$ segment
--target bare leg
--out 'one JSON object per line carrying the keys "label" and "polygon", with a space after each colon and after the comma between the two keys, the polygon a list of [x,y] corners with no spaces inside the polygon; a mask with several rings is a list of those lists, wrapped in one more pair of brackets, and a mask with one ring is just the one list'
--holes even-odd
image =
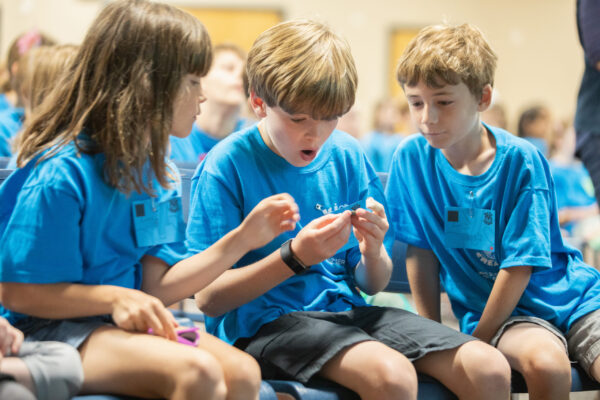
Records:
{"label": "bare leg", "polygon": [[491,399],[506,400],[510,398],[510,378],[511,372],[508,363],[501,353],[492,347],[480,341],[470,341],[454,349],[436,352],[427,355],[414,363],[417,371],[425,373],[437,379],[454,393],[462,400],[471,399]]}
{"label": "bare leg", "polygon": [[521,323],[509,327],[498,342],[498,348],[507,358],[512,368],[520,372],[526,380],[530,400],[545,399],[568,399],[571,385],[571,369],[570,362],[562,342],[553,333],[538,325],[530,323]]}
{"label": "bare leg", "polygon": [[254,358],[248,354],[236,348],[229,345],[217,338],[205,332],[201,332],[201,337],[198,347],[208,352],[218,359],[224,371],[224,375],[227,388],[227,400],[250,399],[258,400],[258,395],[261,383],[261,378],[260,367]]}
{"label": "bare leg", "polygon": [[411,362],[400,353],[379,342],[373,341],[367,341],[350,346],[342,351],[324,365],[319,375],[336,382],[358,393],[362,399],[394,400],[403,399],[416,399],[417,393],[417,379],[416,372]]}
{"label": "bare leg", "polygon": [[33,381],[29,370],[23,360],[17,357],[7,357],[2,359],[0,366],[0,372],[2,372],[13,376],[17,382],[21,384],[33,393],[35,394],[35,389]]}
{"label": "bare leg", "polygon": [[175,400],[195,398],[225,400],[227,392],[224,375],[218,359],[204,350],[194,348],[151,335],[127,332],[114,327],[105,327],[95,330],[80,348],[85,376],[81,393],[111,393],[150,398],[166,398]]}

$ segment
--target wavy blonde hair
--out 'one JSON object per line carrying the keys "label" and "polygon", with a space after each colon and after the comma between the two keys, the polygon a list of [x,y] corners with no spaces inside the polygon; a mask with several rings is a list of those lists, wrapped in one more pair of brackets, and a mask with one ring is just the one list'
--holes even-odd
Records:
{"label": "wavy blonde hair", "polygon": [[[186,74],[191,73],[204,76],[210,67],[212,53],[210,39],[202,23],[190,15],[171,6],[144,0],[121,0],[109,4],[99,15],[90,28],[70,69],[40,108],[27,128],[22,148],[18,158],[18,165],[23,166],[35,156],[44,152],[40,160],[50,157],[73,140],[79,151],[86,153],[105,153],[104,173],[107,183],[125,193],[133,191],[152,193],[151,176],[144,179],[144,166],[148,161],[160,186],[168,187],[168,173],[165,160],[172,123],[174,101]],[[83,131],[93,140],[94,146],[86,146],[75,138]]]}
{"label": "wavy blonde hair", "polygon": [[[18,78],[22,83],[20,89],[20,95],[23,99],[26,110],[25,126],[27,126],[28,121],[44,100],[48,98],[49,92],[56,87],[57,82],[68,69],[77,52],[78,47],[74,45],[61,45],[45,46],[46,45],[34,48],[27,52],[21,59],[19,68],[17,72]],[[24,139],[24,132],[20,132],[15,138],[13,144],[13,152],[18,153]]]}
{"label": "wavy blonde hair", "polygon": [[346,113],[354,103],[358,80],[355,65],[348,43],[325,25],[311,20],[293,20],[276,25],[262,33],[255,41],[248,55],[247,64],[247,79],[248,89],[264,100],[269,107],[277,106],[289,113],[305,113],[316,119],[333,119]]}
{"label": "wavy blonde hair", "polygon": [[401,86],[415,86],[422,80],[428,87],[439,88],[446,84],[455,85],[463,82],[477,99],[481,98],[483,87],[488,84],[493,85],[497,57],[480,30],[474,26],[467,24],[458,26],[438,25],[423,28],[407,46],[399,61],[396,75]]}

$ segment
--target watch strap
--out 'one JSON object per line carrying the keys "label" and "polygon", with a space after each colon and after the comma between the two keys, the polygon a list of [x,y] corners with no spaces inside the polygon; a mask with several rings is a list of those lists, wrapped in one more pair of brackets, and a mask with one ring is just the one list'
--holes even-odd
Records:
{"label": "watch strap", "polygon": [[308,267],[301,262],[294,254],[291,248],[292,238],[283,243],[280,249],[280,253],[283,261],[295,274],[300,274],[306,271]]}

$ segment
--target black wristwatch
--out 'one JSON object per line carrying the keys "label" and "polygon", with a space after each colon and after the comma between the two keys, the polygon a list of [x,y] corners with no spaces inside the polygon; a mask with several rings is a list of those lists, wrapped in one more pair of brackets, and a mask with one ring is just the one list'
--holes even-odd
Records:
{"label": "black wristwatch", "polygon": [[309,267],[303,264],[294,254],[291,248],[292,238],[283,243],[280,249],[280,253],[283,261],[295,274],[301,274],[305,272]]}

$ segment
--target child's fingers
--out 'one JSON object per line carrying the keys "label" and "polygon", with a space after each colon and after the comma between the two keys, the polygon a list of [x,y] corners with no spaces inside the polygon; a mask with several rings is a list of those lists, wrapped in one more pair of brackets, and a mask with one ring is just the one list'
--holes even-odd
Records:
{"label": "child's fingers", "polygon": [[337,251],[348,242],[351,229],[351,224],[346,224],[341,226],[341,229],[337,230],[323,240],[324,245],[328,248]]}
{"label": "child's fingers", "polygon": [[173,324],[174,318],[172,314],[164,307],[160,307],[155,314],[157,317],[161,326],[161,330],[163,331],[164,335],[167,339],[174,340],[177,338],[175,328]]}
{"label": "child's fingers", "polygon": [[377,238],[383,238],[387,230],[382,229],[379,225],[369,222],[371,221],[362,220],[359,218],[355,218],[352,222],[353,227],[360,232],[364,236],[371,236]]}
{"label": "child's fingers", "polygon": [[382,204],[378,202],[374,199],[374,198],[370,197],[366,199],[366,207],[373,211],[375,214],[382,218],[386,218],[385,211],[385,210]]}
{"label": "child's fingers", "polygon": [[11,354],[14,354],[12,355],[18,354],[19,351],[22,343],[24,339],[24,335],[20,330],[16,329],[14,329],[14,338],[11,347]]}
{"label": "child's fingers", "polygon": [[373,212],[370,212],[362,209],[358,209],[356,214],[352,219],[352,224],[362,229],[367,229],[372,230],[373,228],[368,225],[373,225],[385,233],[389,228],[389,224],[387,219],[381,217]]}

